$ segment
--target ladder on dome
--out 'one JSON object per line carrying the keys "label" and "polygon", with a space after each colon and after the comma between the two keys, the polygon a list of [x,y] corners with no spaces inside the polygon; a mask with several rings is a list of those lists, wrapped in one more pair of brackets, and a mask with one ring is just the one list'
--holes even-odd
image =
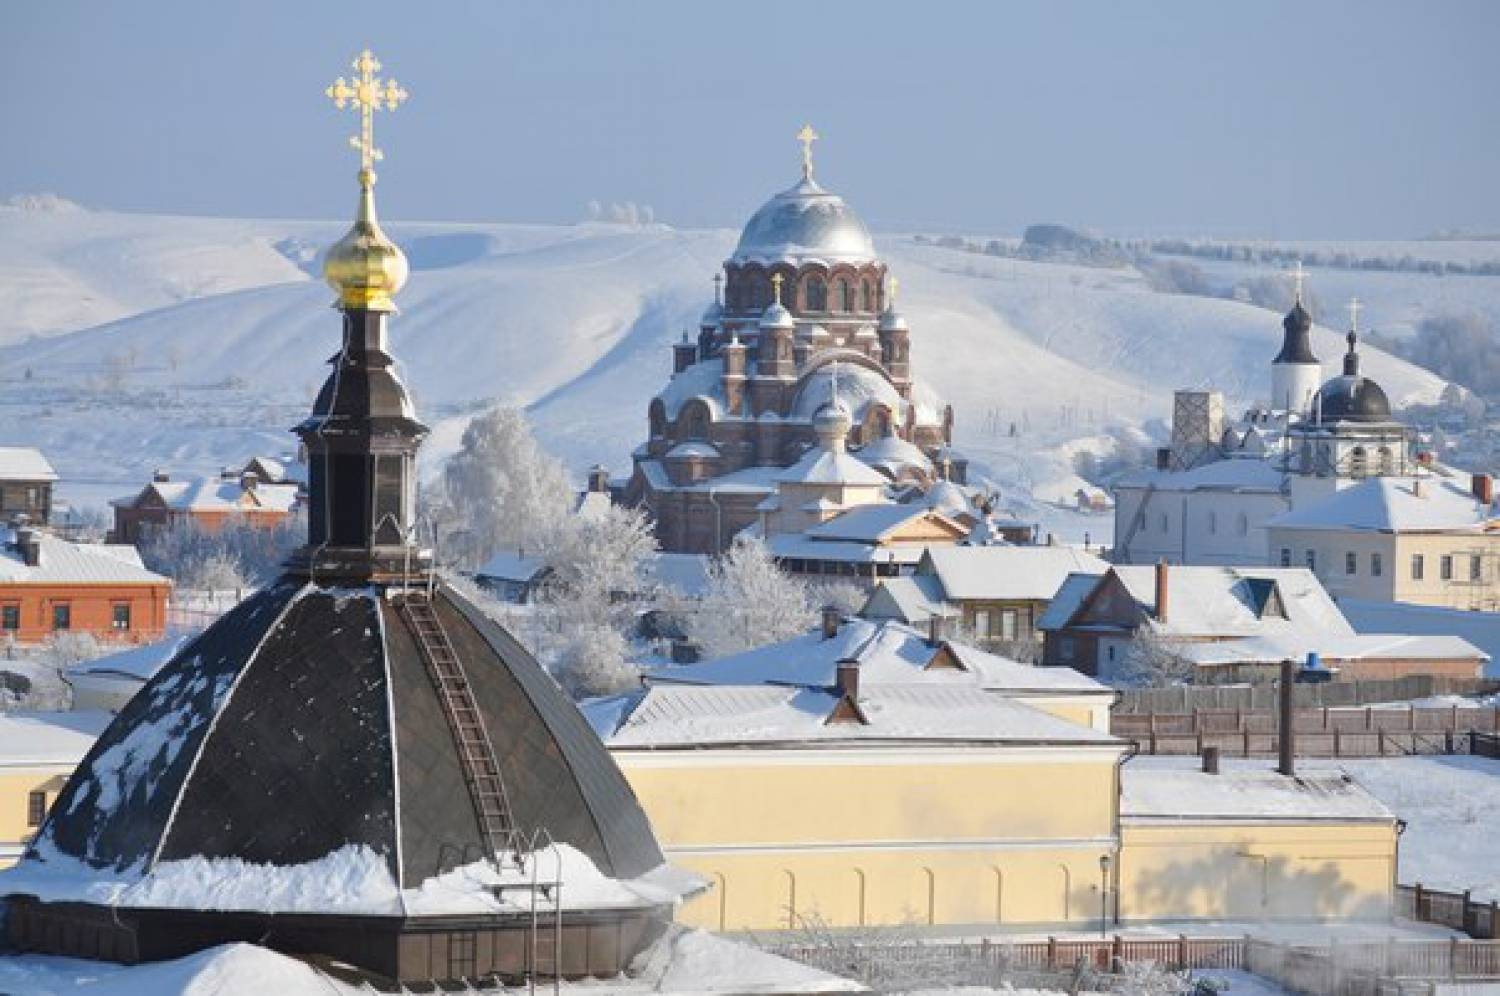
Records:
{"label": "ladder on dome", "polygon": [[483,843],[498,868],[508,856],[518,870],[524,870],[520,833],[516,828],[497,757],[459,659],[435,612],[429,596],[408,591],[397,604],[410,626],[430,676],[438,693],[457,747],[465,779],[479,820]]}

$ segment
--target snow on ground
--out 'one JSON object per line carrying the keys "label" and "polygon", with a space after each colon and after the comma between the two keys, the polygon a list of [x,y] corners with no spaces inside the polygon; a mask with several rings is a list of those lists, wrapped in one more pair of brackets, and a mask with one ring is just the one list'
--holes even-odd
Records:
{"label": "snow on ground", "polygon": [[[229,944],[172,961],[128,967],[111,963],[32,955],[0,957],[0,993],[24,993],[30,996],[215,996],[338,996],[371,993],[370,989],[333,979],[299,960],[249,944]],[[644,996],[649,993],[676,994],[826,993],[863,990],[856,984],[705,932],[676,928],[638,961],[636,977],[563,983],[562,992],[590,996]],[[483,992],[524,993],[525,987]],[[551,992],[550,982],[538,986],[538,991]]]}
{"label": "snow on ground", "polygon": [[[1500,900],[1500,836],[1493,831],[1493,816],[1500,811],[1500,760],[1469,756],[1427,756],[1389,759],[1299,760],[1298,769],[1307,772],[1343,770],[1408,825],[1400,840],[1398,882],[1457,892],[1469,889],[1478,901]],[[1139,757],[1129,762],[1133,767],[1180,767],[1198,764],[1196,759]],[[1271,769],[1274,761],[1224,761],[1227,770]]]}
{"label": "snow on ground", "polygon": [[[162,217],[86,211],[50,212],[0,208],[0,442],[42,446],[63,475],[62,497],[84,506],[136,489],[156,465],[207,473],[250,454],[290,449],[287,427],[301,418],[339,336],[328,289],[317,279],[318,251],[340,235],[347,223]],[[958,446],[975,459],[974,477],[994,481],[1032,517],[1067,541],[1109,542],[1110,517],[1082,515],[1027,498],[1071,496],[1075,451],[1108,448],[1108,429],[1166,416],[1173,387],[1215,385],[1227,391],[1232,411],[1265,392],[1268,362],[1280,341],[1280,315],[1233,301],[1153,292],[1137,272],[978,256],[891,236],[878,241],[903,286],[902,307],[913,325],[913,367],[956,408]],[[676,231],[665,227],[389,224],[411,259],[413,274],[392,327],[392,340],[423,416],[435,426],[427,465],[454,445],[466,414],[496,399],[529,406],[542,440],[576,470],[600,461],[622,476],[643,433],[646,402],[668,379],[670,342],[696,323],[711,294],[710,279],[734,245],[735,231]],[[1443,306],[1500,295],[1500,279],[1359,273],[1361,298],[1378,299],[1382,282],[1421,280]],[[1443,387],[1438,379],[1371,349],[1365,364],[1396,399],[1431,401]],[[1319,330],[1318,345],[1331,369],[1342,347],[1334,330]]]}

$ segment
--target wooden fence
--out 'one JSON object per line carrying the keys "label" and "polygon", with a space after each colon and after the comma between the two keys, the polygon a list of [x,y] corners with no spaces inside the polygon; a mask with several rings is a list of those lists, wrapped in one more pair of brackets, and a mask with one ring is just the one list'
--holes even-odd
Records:
{"label": "wooden fence", "polygon": [[[1298,684],[1293,688],[1296,705],[1308,708],[1334,707],[1339,708],[1417,699],[1438,695],[1472,695],[1500,691],[1500,683],[1492,679],[1463,678],[1428,675],[1411,675],[1402,678]],[[1272,683],[1226,685],[1191,685],[1121,690],[1116,712],[1127,714],[1168,713],[1188,713],[1198,710],[1275,710],[1277,703],[1277,689]]]}
{"label": "wooden fence", "polygon": [[1461,931],[1476,939],[1500,940],[1500,903],[1473,901],[1469,891],[1458,893],[1428,888],[1419,883],[1413,886],[1397,885],[1395,892],[1395,915],[1407,919],[1437,924]]}
{"label": "wooden fence", "polygon": [[[1472,752],[1471,734],[1500,734],[1500,707],[1454,707],[1391,709],[1300,708],[1293,712],[1299,757],[1372,757],[1411,754],[1448,754]],[[1112,714],[1111,732],[1133,741],[1141,754],[1200,755],[1205,747],[1215,746],[1226,756],[1273,756],[1278,752],[1277,715],[1271,710],[1202,709],[1187,713]]]}
{"label": "wooden fence", "polygon": [[1335,996],[1390,996],[1397,993],[1430,993],[1432,981],[1500,980],[1500,940],[1392,939],[1287,945],[1245,937],[1191,937],[1128,939],[1116,936],[1096,939],[1056,938],[1033,942],[924,942],[915,938],[877,944],[839,943],[770,946],[772,953],[849,978],[872,981],[902,965],[938,965],[949,979],[959,976],[973,984],[1001,983],[1034,973],[1066,971],[1080,966],[1107,973],[1126,963],[1150,962],[1174,970],[1242,969],[1272,979],[1291,990]]}

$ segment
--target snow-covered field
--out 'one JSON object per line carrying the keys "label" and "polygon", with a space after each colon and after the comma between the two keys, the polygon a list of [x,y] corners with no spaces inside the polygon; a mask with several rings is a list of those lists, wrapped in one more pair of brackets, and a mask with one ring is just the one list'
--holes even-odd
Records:
{"label": "snow-covered field", "polygon": [[[340,235],[346,223],[192,218],[0,207],[0,444],[41,445],[64,476],[63,498],[92,505],[137,487],[156,465],[203,473],[261,451],[289,450],[287,427],[302,417],[340,333],[318,273],[317,251]],[[695,323],[711,295],[710,279],[736,242],[733,230],[679,231],[668,227],[390,224],[414,268],[392,331],[394,344],[424,417],[435,426],[429,462],[455,445],[464,414],[497,399],[528,406],[544,443],[578,471],[597,461],[622,475],[644,430],[645,405],[669,374],[668,344]],[[1280,341],[1280,315],[1233,301],[1154,292],[1138,272],[986,257],[890,236],[877,241],[903,286],[901,304],[912,324],[914,369],[956,407],[958,445],[975,459],[977,470],[1024,499],[1070,496],[1072,454],[1109,447],[1108,428],[1167,416],[1173,387],[1215,385],[1226,390],[1235,408],[1264,393],[1267,365]],[[1408,274],[1340,273],[1373,302],[1399,283],[1402,322],[1427,299],[1437,311],[1461,305],[1500,311],[1500,278],[1439,278]],[[1370,349],[1366,365],[1397,401],[1434,401],[1443,384],[1425,372]],[[1067,515],[1033,503],[1027,511],[1067,535],[1108,541],[1109,518]],[[1335,330],[1319,329],[1315,342],[1331,368],[1342,347]],[[1379,304],[1365,314],[1379,326]]]}

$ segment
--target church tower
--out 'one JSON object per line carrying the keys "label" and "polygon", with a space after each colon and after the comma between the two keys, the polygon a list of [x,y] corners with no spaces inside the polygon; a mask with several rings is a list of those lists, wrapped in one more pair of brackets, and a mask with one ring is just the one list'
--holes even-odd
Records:
{"label": "church tower", "polygon": [[1284,336],[1281,349],[1272,364],[1272,411],[1287,413],[1288,420],[1305,418],[1322,381],[1321,365],[1312,350],[1311,337],[1312,320],[1303,303],[1303,286],[1304,272],[1299,260],[1295,272],[1295,302],[1283,321]]}

